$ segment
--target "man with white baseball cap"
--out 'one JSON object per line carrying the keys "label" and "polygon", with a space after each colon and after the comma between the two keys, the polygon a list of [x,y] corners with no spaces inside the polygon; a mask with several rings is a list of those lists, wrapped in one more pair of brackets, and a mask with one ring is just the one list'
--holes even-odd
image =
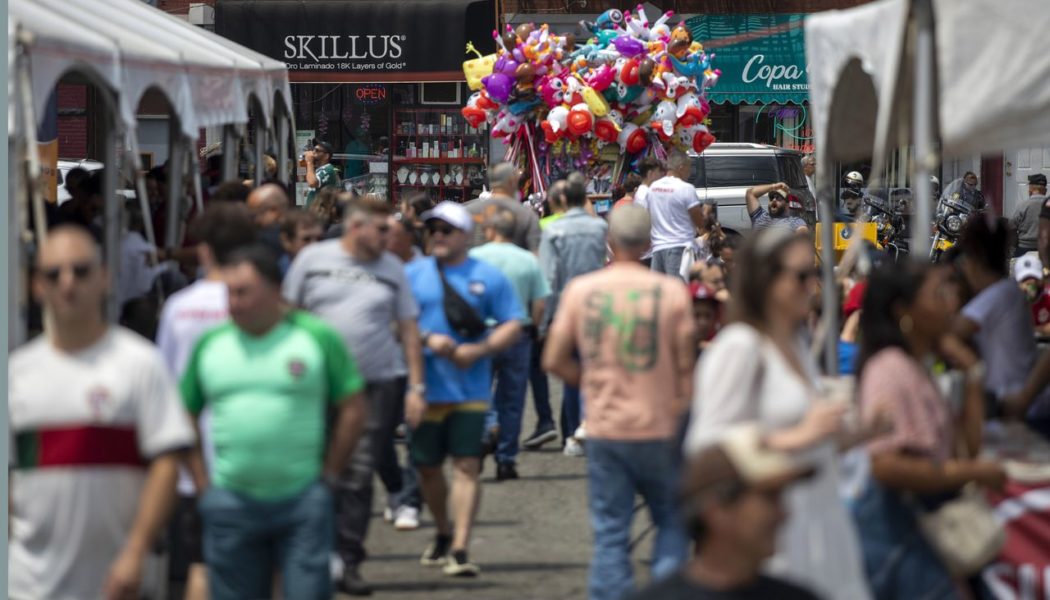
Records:
{"label": "man with white baseball cap", "polygon": [[[442,566],[449,576],[477,576],[481,570],[467,559],[467,547],[481,492],[478,483],[486,419],[491,397],[492,357],[513,345],[520,335],[524,311],[512,284],[496,267],[468,256],[473,220],[469,211],[460,204],[444,201],[422,215],[426,228],[428,257],[418,259],[406,266],[406,274],[420,310],[419,323],[425,363],[425,403],[418,407],[406,407],[406,420],[413,429],[409,454],[420,475],[421,488],[436,525],[436,537],[421,559],[423,566]],[[441,468],[447,456],[452,458],[454,476],[451,489],[455,513],[450,521],[447,509],[449,490]]]}
{"label": "man with white baseball cap", "polygon": [[1033,323],[1039,335],[1050,335],[1050,293],[1047,292],[1043,275],[1043,265],[1036,252],[1030,252],[1018,258],[1014,265],[1014,276],[1026,298],[1032,311]]}
{"label": "man with white baseball cap", "polygon": [[764,443],[764,430],[756,423],[743,423],[726,430],[718,440],[695,455],[686,468],[682,486],[682,504],[688,530],[697,548],[691,561],[675,574],[630,596],[629,600],[683,600],[695,598],[717,598],[731,600],[743,600],[776,598],[782,600],[814,600],[817,596],[796,585],[762,574],[764,564],[775,552],[778,531],[787,518],[781,496],[795,483],[813,476],[814,469],[790,454],[772,449]]}

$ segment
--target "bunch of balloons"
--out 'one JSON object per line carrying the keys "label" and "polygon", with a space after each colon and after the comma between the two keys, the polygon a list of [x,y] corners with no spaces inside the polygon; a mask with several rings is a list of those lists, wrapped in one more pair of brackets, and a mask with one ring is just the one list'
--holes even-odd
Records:
{"label": "bunch of balloons", "polygon": [[711,58],[683,25],[672,28],[667,24],[674,13],[668,12],[651,25],[639,5],[637,15],[609,9],[593,23],[582,23],[593,35],[581,45],[572,34],[558,35],[550,32],[548,25],[523,24],[494,34],[498,51],[484,57],[468,43],[468,49],[479,56],[463,64],[468,85],[474,92],[461,113],[474,128],[488,122],[493,137],[504,138],[506,143],[541,155],[554,146],[582,147],[589,158],[606,145],[617,144],[620,154],[635,156],[650,152],[662,155],[671,147],[701,152],[715,140],[704,124],[710,110],[705,92],[717,82],[720,72],[711,66]]}

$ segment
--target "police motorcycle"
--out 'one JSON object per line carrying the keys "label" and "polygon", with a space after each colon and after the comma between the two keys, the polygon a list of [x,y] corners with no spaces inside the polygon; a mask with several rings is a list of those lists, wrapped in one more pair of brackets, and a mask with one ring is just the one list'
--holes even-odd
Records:
{"label": "police motorcycle", "polygon": [[976,187],[965,183],[961,177],[946,185],[938,203],[933,221],[934,235],[930,252],[930,260],[937,263],[943,254],[955,246],[968,219],[984,208],[985,202],[982,193]]}

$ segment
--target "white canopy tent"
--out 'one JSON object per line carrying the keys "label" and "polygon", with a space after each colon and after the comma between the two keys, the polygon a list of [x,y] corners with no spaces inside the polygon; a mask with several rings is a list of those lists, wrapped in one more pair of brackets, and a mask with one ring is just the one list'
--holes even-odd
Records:
{"label": "white canopy tent", "polygon": [[[177,243],[183,176],[196,159],[193,145],[203,127],[223,126],[229,160],[224,168],[223,177],[233,177],[236,166],[235,139],[252,115],[256,129],[256,178],[261,179],[264,144],[276,130],[280,179],[287,180],[286,160],[292,119],[290,87],[284,65],[153,8],[137,0],[81,0],[75,18],[68,13],[68,5],[54,0],[10,0],[9,7],[9,162],[11,200],[33,196],[38,238],[43,236],[43,211],[37,182],[40,166],[36,156],[36,128],[43,122],[44,110],[57,82],[73,73],[98,87],[105,102],[105,143],[103,197],[115,200],[118,139],[125,138],[130,162],[139,171],[136,112],[144,94],[154,89],[165,97],[172,109],[170,147],[167,245]],[[119,253],[121,202],[109,201],[105,213],[107,262],[116,277]],[[21,240],[28,208],[12,200],[8,214],[12,240]],[[139,196],[148,214],[142,178],[138,182]],[[118,308],[113,298],[108,308],[110,317],[115,318]],[[12,241],[12,255],[20,255],[20,243]],[[9,287],[9,298],[17,301],[19,292]],[[10,341],[16,343],[23,337],[16,332]],[[154,238],[147,219],[147,236]],[[199,184],[195,189],[199,207]],[[10,264],[18,269],[17,257]]]}
{"label": "white canopy tent", "polygon": [[[837,300],[833,279],[833,248],[834,182],[830,176],[834,162],[873,158],[873,177],[878,177],[889,150],[914,143],[911,171],[916,206],[912,216],[911,256],[925,261],[930,241],[927,224],[932,207],[929,173],[943,158],[995,152],[1022,145],[1045,145],[1050,136],[1050,64],[1039,42],[1050,28],[1050,14],[1043,0],[882,0],[853,9],[818,13],[805,20],[810,102],[818,162],[817,183],[823,218],[824,278],[824,306],[835,307]],[[830,373],[835,362],[837,324],[833,310],[828,310],[827,362]]]}

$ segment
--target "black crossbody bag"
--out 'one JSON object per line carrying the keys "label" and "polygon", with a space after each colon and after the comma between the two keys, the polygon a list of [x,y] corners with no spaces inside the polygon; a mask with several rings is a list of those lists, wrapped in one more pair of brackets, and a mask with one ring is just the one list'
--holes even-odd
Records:
{"label": "black crossbody bag", "polygon": [[446,318],[453,331],[462,338],[473,339],[481,336],[487,329],[485,322],[478,314],[472,305],[457,292],[450,284],[446,278],[440,265],[436,265],[443,285],[443,306]]}

